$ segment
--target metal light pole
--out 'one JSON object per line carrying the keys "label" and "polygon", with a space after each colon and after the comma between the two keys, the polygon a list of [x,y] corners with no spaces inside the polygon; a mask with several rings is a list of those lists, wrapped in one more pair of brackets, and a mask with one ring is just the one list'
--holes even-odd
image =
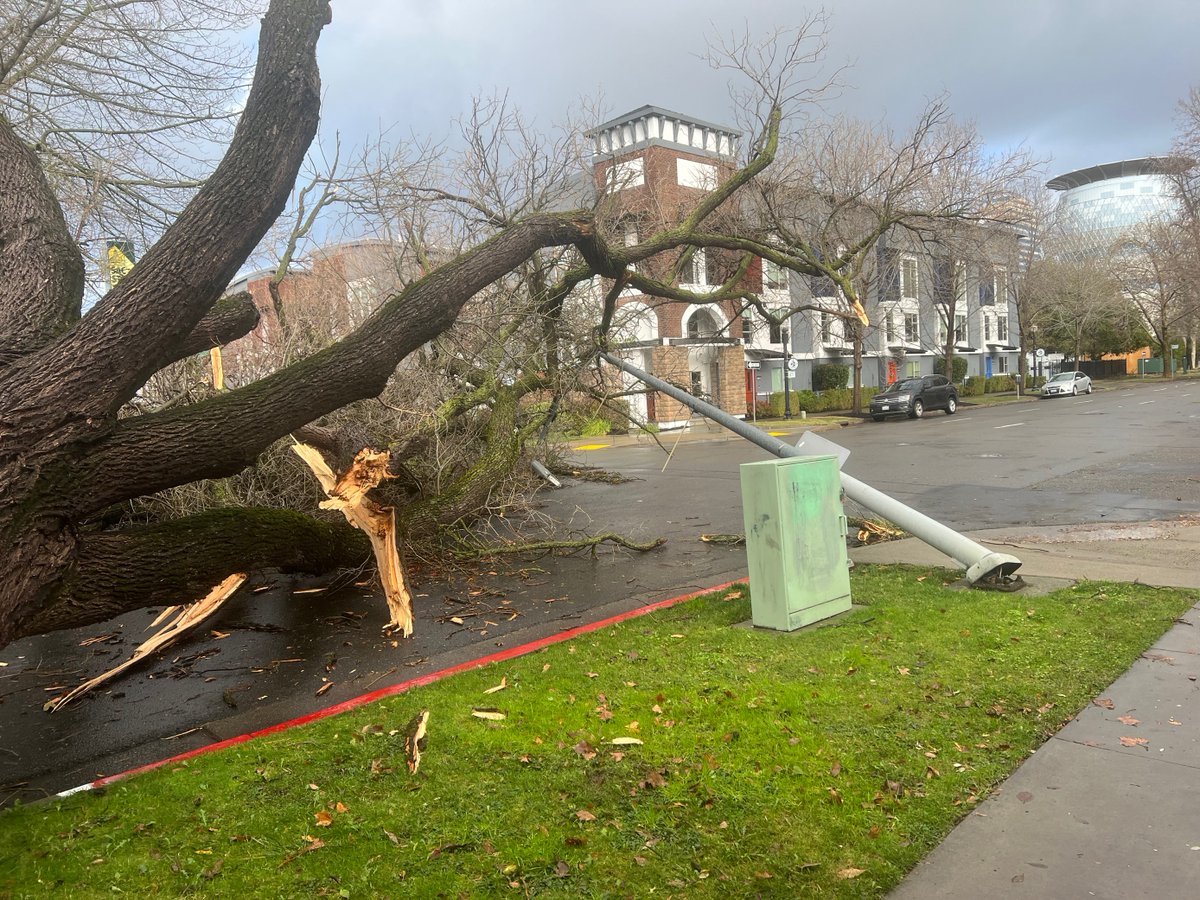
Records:
{"label": "metal light pole", "polygon": [[[846,497],[873,511],[960,563],[966,570],[964,578],[972,584],[984,579],[995,579],[1010,576],[1021,564],[1020,560],[1010,555],[991,551],[963,535],[891,497],[842,472],[841,481]],[[780,440],[661,379],[655,377],[608,353],[600,353],[602,359],[684,404],[779,457],[805,456],[809,454]]]}
{"label": "metal light pole", "polygon": [[786,327],[781,327],[780,331],[783,350],[783,376],[784,398],[784,419],[791,419],[790,384],[790,377],[791,371],[789,367],[790,359],[788,347],[789,337],[789,329]]}

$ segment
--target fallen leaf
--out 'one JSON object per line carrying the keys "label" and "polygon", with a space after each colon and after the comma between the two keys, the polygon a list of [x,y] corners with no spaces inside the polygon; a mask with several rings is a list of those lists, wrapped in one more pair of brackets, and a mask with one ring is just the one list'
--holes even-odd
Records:
{"label": "fallen leaf", "polygon": [[843,805],[844,801],[842,795],[837,789],[830,787],[828,790],[831,800],[838,805]]}
{"label": "fallen leaf", "polygon": [[1141,721],[1132,716],[1128,715],[1123,715],[1118,717],[1118,721],[1129,726],[1137,726]]}
{"label": "fallen leaf", "polygon": [[836,876],[840,879],[852,879],[858,877],[866,871],[865,869],[851,867],[847,867],[837,871]]}
{"label": "fallen leaf", "polygon": [[580,821],[585,822],[596,821],[596,816],[586,809],[576,810],[575,816]]}
{"label": "fallen leaf", "polygon": [[332,816],[327,810],[320,810],[314,814],[317,827],[331,827],[333,820]]}
{"label": "fallen leaf", "polygon": [[639,866],[643,866],[647,865],[647,858],[640,856],[634,856],[634,862]]}
{"label": "fallen leaf", "polygon": [[320,697],[334,686],[334,682],[328,682],[323,685],[315,692],[314,696]]}
{"label": "fallen leaf", "polygon": [[640,739],[632,737],[616,737],[609,741],[608,744],[621,746],[630,745],[642,745],[644,742]]}
{"label": "fallen leaf", "polygon": [[567,877],[570,873],[570,868],[569,864],[562,860],[558,860],[555,865],[555,873],[557,877]]}
{"label": "fallen leaf", "polygon": [[831,776],[835,777],[839,776],[842,770],[842,766],[840,761],[835,761],[832,765],[830,771]]}
{"label": "fallen leaf", "polygon": [[1168,724],[1175,726],[1179,726],[1183,723],[1173,717],[1168,719]]}
{"label": "fallen leaf", "polygon": [[481,719],[491,721],[498,721],[506,719],[506,714],[495,708],[472,708],[472,716]]}
{"label": "fallen leaf", "polygon": [[1101,698],[1092,700],[1092,704],[1102,708],[1111,710],[1115,708],[1115,703],[1111,699],[1105,698]]}
{"label": "fallen leaf", "polygon": [[348,812],[348,808],[341,801],[337,801],[334,808],[336,812],[340,814]]}
{"label": "fallen leaf", "polygon": [[897,670],[900,675],[906,676],[910,674],[910,669],[907,667],[897,667]]}
{"label": "fallen leaf", "polygon": [[449,619],[451,623],[459,625],[464,625],[464,620],[460,617],[454,616]]}
{"label": "fallen leaf", "polygon": [[1149,742],[1147,738],[1123,736],[1119,739],[1121,745],[1129,747],[1142,746],[1146,746]]}
{"label": "fallen leaf", "polygon": [[1018,793],[1017,798],[1022,804],[1027,803],[1033,800],[1034,796],[1031,792],[1027,791],[1022,791]]}
{"label": "fallen leaf", "polygon": [[493,694],[502,690],[506,689],[507,685],[506,677],[502,677],[501,682],[497,685],[488,689],[483,692],[485,694]]}
{"label": "fallen leaf", "polygon": [[761,879],[769,879],[773,877],[772,873],[764,870],[755,872],[755,877]]}
{"label": "fallen leaf", "polygon": [[626,730],[629,731],[634,732],[638,731],[640,727],[638,721],[634,720],[626,725]]}
{"label": "fallen leaf", "polygon": [[389,831],[385,830],[383,832],[390,842],[397,846],[400,846],[400,841],[398,837],[393,833]]}
{"label": "fallen leaf", "polygon": [[586,740],[582,740],[572,748],[574,752],[586,760],[592,760],[596,755],[596,751]]}
{"label": "fallen leaf", "polygon": [[211,880],[217,877],[222,872],[224,860],[222,859],[217,859],[211,867],[201,873],[203,878],[207,880]]}

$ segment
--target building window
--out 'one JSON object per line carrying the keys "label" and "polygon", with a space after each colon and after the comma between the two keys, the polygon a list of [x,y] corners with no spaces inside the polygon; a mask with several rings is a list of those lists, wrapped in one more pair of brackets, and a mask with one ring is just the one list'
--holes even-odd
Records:
{"label": "building window", "polygon": [[997,372],[1000,374],[1006,374],[1008,371],[1008,360],[1007,356],[1001,356],[997,358]]}
{"label": "building window", "polygon": [[701,373],[698,371],[690,371],[691,383],[691,392],[693,396],[700,396],[702,393],[702,382]]}
{"label": "building window", "polygon": [[765,288],[769,290],[786,291],[789,286],[789,280],[787,271],[777,264],[769,260],[763,260],[763,276]]}
{"label": "building window", "polygon": [[916,378],[921,376],[921,363],[918,361],[907,361],[905,365],[905,377],[910,378]]}
{"label": "building window", "polygon": [[611,191],[618,191],[631,187],[640,186],[645,183],[644,174],[644,160],[641,156],[633,159],[614,163],[606,170],[606,188]]}
{"label": "building window", "polygon": [[[769,334],[768,339],[770,344],[782,344],[782,325],[775,322],[769,322]],[[778,310],[776,314],[780,313]]]}
{"label": "building window", "polygon": [[752,308],[746,308],[741,312],[742,326],[742,333],[743,341],[748,344],[752,341],[755,328],[754,315]]}
{"label": "building window", "polygon": [[885,338],[888,343],[893,343],[896,339],[896,334],[894,313],[889,311],[885,315]]}
{"label": "building window", "polygon": [[990,316],[983,316],[983,322],[984,338],[985,342],[992,340],[992,321]]}
{"label": "building window", "polygon": [[997,340],[1004,342],[1008,341],[1008,316],[997,316]]}
{"label": "building window", "polygon": [[1007,306],[1008,301],[1007,278],[1007,272],[1003,269],[996,269],[994,275],[994,281],[995,299],[997,303]]}
{"label": "building window", "polygon": [[679,280],[681,285],[690,286],[703,286],[707,284],[706,278],[707,272],[705,253],[703,249],[695,249],[690,258],[682,267]]}
{"label": "building window", "polygon": [[823,344],[831,344],[833,341],[833,316],[825,311],[820,314],[820,323],[821,339]]}
{"label": "building window", "polygon": [[917,313],[905,313],[904,318],[904,335],[906,343],[915,344],[919,342],[919,317]]}
{"label": "building window", "polygon": [[716,189],[718,181],[716,166],[709,164],[682,158],[677,158],[677,183],[681,186],[709,191]]}
{"label": "building window", "polygon": [[909,257],[901,258],[900,267],[900,293],[902,299],[918,299],[917,271],[917,264],[915,259]]}
{"label": "building window", "polygon": [[966,345],[968,340],[967,334],[968,328],[967,314],[955,314],[955,343]]}

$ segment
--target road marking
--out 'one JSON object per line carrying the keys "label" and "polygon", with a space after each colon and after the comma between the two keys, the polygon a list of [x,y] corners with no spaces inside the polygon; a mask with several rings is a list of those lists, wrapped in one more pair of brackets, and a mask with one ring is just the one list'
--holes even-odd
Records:
{"label": "road marking", "polygon": [[1167,390],[1169,388],[1162,387],[1164,388],[1153,389],[1156,391],[1154,392],[1159,392]]}
{"label": "road marking", "polygon": [[587,445],[580,445],[575,447],[576,450],[590,450],[605,449],[611,447],[611,445],[603,444],[589,444]]}
{"label": "road marking", "polygon": [[1093,399],[1089,399],[1087,400],[1079,401],[1080,405],[1093,402],[1095,401]]}
{"label": "road marking", "polygon": [[1026,424],[1025,422],[1019,422],[1006,425],[994,426],[995,429],[1003,429],[1013,427],[1017,427],[1022,426]]}
{"label": "road marking", "polygon": [[1153,400],[1149,400],[1145,401],[1140,401],[1138,405],[1146,405],[1155,402],[1157,402]]}
{"label": "road marking", "polygon": [[771,436],[775,436],[777,437],[789,435],[792,432],[778,431],[770,431],[766,433]]}

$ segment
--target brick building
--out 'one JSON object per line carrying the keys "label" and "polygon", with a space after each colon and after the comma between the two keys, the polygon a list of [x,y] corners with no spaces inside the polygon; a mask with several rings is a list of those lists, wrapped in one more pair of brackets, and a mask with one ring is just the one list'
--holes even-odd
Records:
{"label": "brick building", "polygon": [[[709,191],[734,171],[740,132],[653,106],[645,106],[603,124],[588,133],[592,141],[596,191],[617,196],[626,243],[680,222]],[[631,288],[618,299],[615,332],[622,356],[635,365],[706,398],[735,415],[745,415],[747,405],[743,326],[736,301],[691,304],[647,296]],[[719,286],[732,271],[733,260],[713,251],[697,250],[673,281],[691,293],[702,294]],[[678,425],[690,419],[690,409],[658,392],[634,395],[631,409],[636,418],[665,426]],[[679,252],[646,260],[649,274],[663,279],[680,260]],[[641,383],[621,374],[622,386],[636,391]],[[752,268],[749,278],[760,279],[759,267]]]}

